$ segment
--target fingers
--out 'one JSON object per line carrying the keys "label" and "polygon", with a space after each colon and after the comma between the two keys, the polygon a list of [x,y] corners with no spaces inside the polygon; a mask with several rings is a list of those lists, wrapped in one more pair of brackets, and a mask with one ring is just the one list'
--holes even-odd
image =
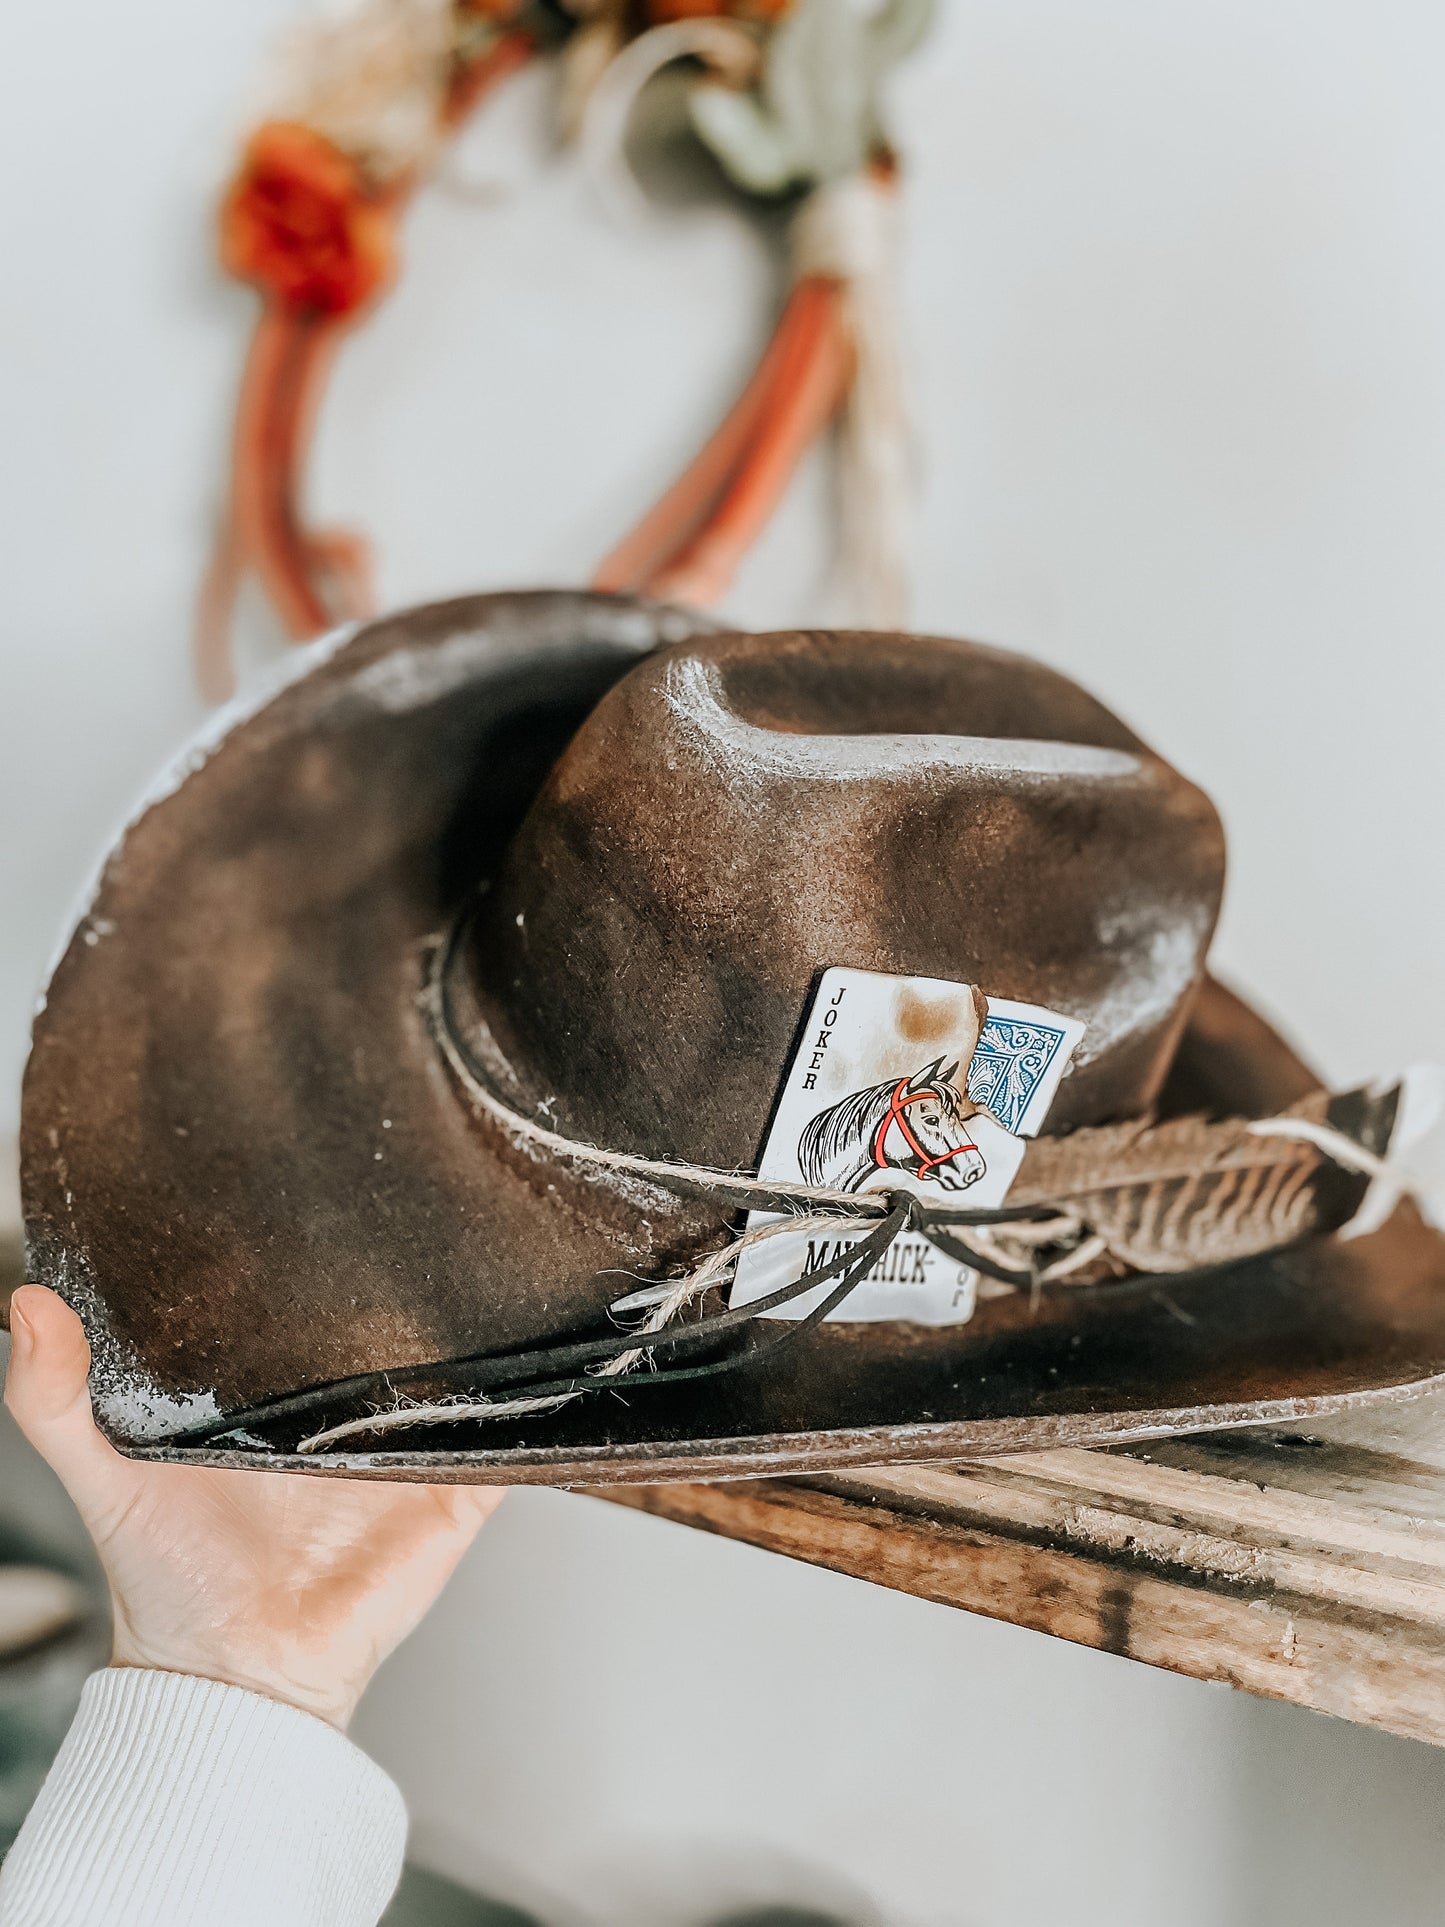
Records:
{"label": "fingers", "polygon": [[11,1353],[4,1400],[27,1438],[56,1471],[79,1504],[84,1497],[100,1497],[93,1489],[124,1463],[99,1432],[93,1420],[87,1382],[91,1352],[79,1317],[53,1292],[39,1285],[17,1287],[10,1301]]}

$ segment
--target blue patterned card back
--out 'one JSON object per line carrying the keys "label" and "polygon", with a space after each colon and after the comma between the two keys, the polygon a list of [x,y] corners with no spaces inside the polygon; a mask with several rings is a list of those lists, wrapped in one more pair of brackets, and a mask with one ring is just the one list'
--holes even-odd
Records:
{"label": "blue patterned card back", "polygon": [[1010,1132],[1021,1132],[1034,1094],[1038,1091],[1067,1040],[1064,1027],[990,1014],[983,1028],[967,1078],[968,1096],[986,1109]]}

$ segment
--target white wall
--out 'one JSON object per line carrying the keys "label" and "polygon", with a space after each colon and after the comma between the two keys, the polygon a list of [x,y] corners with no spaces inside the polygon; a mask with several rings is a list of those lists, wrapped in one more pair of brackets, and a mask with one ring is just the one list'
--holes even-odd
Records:
{"label": "white wall", "polygon": [[[911,169],[907,294],[925,463],[917,622],[1036,651],[1089,682],[1217,796],[1232,834],[1233,875],[1219,955],[1338,1080],[1445,1050],[1440,774],[1445,615],[1445,18],[1422,0],[948,0],[942,32],[897,93]],[[866,1919],[1008,1927],[1433,1921],[1445,1872],[1445,1756],[1171,1679],[560,1495],[514,1497],[434,1618],[378,1682],[362,1726],[411,1791],[423,1852],[585,1915],[646,1925],[705,1917],[728,1901],[810,1892]],[[0,77],[0,257],[5,263],[0,512],[0,1126],[13,1116],[27,1008],[53,933],[110,820],[196,719],[185,641],[250,303],[209,268],[207,213],[249,85],[289,0],[79,0],[13,10]],[[580,577],[714,419],[759,343],[771,262],[746,225],[723,213],[621,234],[601,220],[585,183],[526,143],[527,89],[465,160],[515,187],[488,207],[433,193],[409,224],[407,281],[347,352],[321,428],[316,503],[379,533],[387,599]],[[733,608],[753,624],[817,617],[824,597],[826,474],[814,467],[745,574]],[[252,609],[248,654],[268,648]]]}

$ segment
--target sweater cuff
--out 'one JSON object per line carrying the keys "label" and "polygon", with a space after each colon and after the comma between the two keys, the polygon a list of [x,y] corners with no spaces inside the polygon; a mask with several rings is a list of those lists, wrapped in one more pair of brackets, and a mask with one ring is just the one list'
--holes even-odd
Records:
{"label": "sweater cuff", "polygon": [[0,1922],[5,1927],[191,1927],[375,1927],[400,1877],[407,1821],[400,1793],[381,1769],[333,1727],[297,1709],[213,1680],[144,1669],[111,1668],[89,1676],[71,1729],[0,1874]]}

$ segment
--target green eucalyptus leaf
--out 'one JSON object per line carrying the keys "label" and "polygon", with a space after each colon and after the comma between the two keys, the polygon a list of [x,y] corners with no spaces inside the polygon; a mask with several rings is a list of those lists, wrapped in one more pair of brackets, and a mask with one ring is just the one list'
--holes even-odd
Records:
{"label": "green eucalyptus leaf", "polygon": [[690,114],[695,130],[738,185],[756,194],[779,194],[796,178],[793,154],[785,142],[782,130],[756,98],[712,83],[695,87],[690,100]]}
{"label": "green eucalyptus leaf", "polygon": [[882,139],[877,97],[887,71],[920,43],[935,16],[935,0],[888,0],[876,13],[867,14],[852,0],[797,0],[767,42],[762,75],[755,89],[745,94],[715,83],[703,83],[692,92],[691,118],[699,136],[740,186],[752,193],[778,194],[792,187],[841,179],[861,170]]}

